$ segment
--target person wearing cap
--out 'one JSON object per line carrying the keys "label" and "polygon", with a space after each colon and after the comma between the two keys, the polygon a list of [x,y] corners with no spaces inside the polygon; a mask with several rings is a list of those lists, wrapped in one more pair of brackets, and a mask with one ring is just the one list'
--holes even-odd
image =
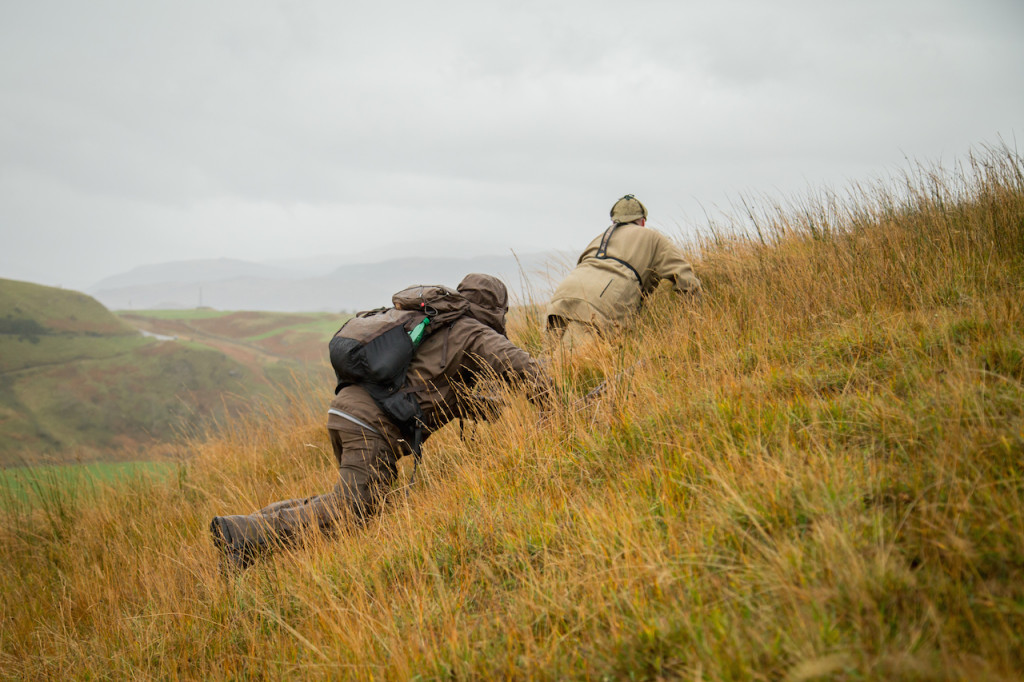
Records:
{"label": "person wearing cap", "polygon": [[616,201],[609,212],[613,223],[591,242],[579,257],[576,267],[556,288],[545,314],[545,327],[549,335],[571,346],[579,345],[596,334],[608,335],[626,327],[643,302],[644,297],[653,292],[662,281],[670,282],[674,292],[691,297],[700,295],[701,283],[676,245],[665,235],[646,227],[647,209],[638,199],[629,194]]}

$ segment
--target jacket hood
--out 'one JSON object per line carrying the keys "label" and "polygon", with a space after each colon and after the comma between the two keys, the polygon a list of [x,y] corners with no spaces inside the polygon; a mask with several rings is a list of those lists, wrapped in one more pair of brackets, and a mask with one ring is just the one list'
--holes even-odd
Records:
{"label": "jacket hood", "polygon": [[508,294],[505,285],[497,278],[490,275],[478,273],[473,273],[466,276],[456,288],[470,304],[469,315],[505,336],[505,318],[508,308]]}

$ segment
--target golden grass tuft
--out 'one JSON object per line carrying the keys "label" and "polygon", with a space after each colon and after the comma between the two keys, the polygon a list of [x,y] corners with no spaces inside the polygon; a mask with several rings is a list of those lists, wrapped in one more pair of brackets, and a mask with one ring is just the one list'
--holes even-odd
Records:
{"label": "golden grass tuft", "polygon": [[[561,393],[556,407],[543,416],[515,394],[499,420],[461,432],[455,424],[429,440],[417,485],[406,490],[410,461],[381,516],[330,538],[316,536],[244,573],[223,575],[206,529],[212,515],[249,512],[274,500],[327,491],[334,483],[334,463],[323,426],[328,387],[297,391],[286,408],[236,421],[221,438],[183,445],[191,454],[171,480],[149,478],[75,494],[55,487],[32,505],[7,503],[0,532],[0,668],[7,679],[245,678],[462,679],[1019,679],[1024,673],[1024,304],[1024,162],[1005,146],[982,151],[949,171],[924,167],[841,197],[829,191],[787,207],[768,201],[723,225],[713,224],[688,248],[706,290],[702,303],[684,305],[662,290],[652,297],[633,332],[574,356],[554,355],[549,366]],[[543,347],[535,307],[511,321],[512,336],[535,351]],[[578,399],[605,379],[607,388],[589,405]]]}

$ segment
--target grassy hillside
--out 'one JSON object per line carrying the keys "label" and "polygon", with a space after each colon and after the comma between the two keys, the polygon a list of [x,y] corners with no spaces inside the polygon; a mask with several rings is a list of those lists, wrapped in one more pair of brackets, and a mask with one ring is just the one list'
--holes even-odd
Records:
{"label": "grassy hillside", "polygon": [[208,347],[158,341],[144,336],[91,298],[77,292],[0,279],[0,467],[27,463],[150,458],[168,451],[167,444],[189,430],[202,427],[223,416],[245,409],[251,401],[278,395],[265,373]]}
{"label": "grassy hillside", "polygon": [[139,328],[153,333],[190,340],[230,352],[234,350],[243,355],[254,355],[265,363],[272,363],[283,359],[321,367],[329,373],[326,357],[327,342],[348,316],[328,313],[283,313],[256,311],[238,311],[230,312],[199,309],[194,310],[142,311],[123,311],[118,314],[122,319]]}
{"label": "grassy hillside", "polygon": [[21,369],[43,365],[56,365],[75,360],[103,358],[129,351],[145,343],[138,333],[89,296],[77,292],[12,280],[0,279],[0,377]]}
{"label": "grassy hillside", "polygon": [[23,371],[12,377],[0,377],[0,409],[4,409],[4,444],[0,449],[0,462],[6,465],[47,461],[144,459],[168,452],[167,445],[191,430],[209,425],[211,420],[242,411],[250,401],[269,399],[271,387],[248,369],[217,352],[201,348],[189,348],[179,344],[150,342],[125,352],[100,359],[77,361]]}
{"label": "grassy hillside", "polygon": [[[691,253],[707,292],[702,304],[685,306],[661,293],[651,301],[635,330],[613,343],[551,361],[561,400],[544,418],[515,396],[499,421],[460,437],[456,426],[429,440],[416,486],[395,491],[384,514],[367,524],[269,559],[243,574],[222,575],[206,527],[213,514],[248,512],[272,501],[328,490],[337,474],[322,423],[328,392],[297,394],[285,409],[236,421],[222,438],[186,445],[197,453],[173,480],[143,479],[73,496],[60,488],[41,494],[43,509],[9,504],[0,533],[0,668],[11,678],[105,678],[520,679],[1015,680],[1024,677],[1024,186],[1023,159],[1006,149],[992,149],[949,171],[928,168],[841,196],[828,192],[781,209],[769,201],[731,224],[710,225]],[[535,351],[542,347],[535,314],[513,323],[512,336]],[[610,387],[593,403],[577,399],[605,376]]]}
{"label": "grassy hillside", "polygon": [[18,334],[28,339],[35,337],[65,333],[84,335],[126,335],[134,332],[93,298],[79,292],[12,280],[0,279],[0,334]]}

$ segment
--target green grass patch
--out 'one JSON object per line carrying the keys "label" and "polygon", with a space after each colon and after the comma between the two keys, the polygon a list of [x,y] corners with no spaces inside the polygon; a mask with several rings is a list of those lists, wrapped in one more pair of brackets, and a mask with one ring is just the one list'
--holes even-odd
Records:
{"label": "green grass patch", "polygon": [[0,504],[8,505],[12,503],[32,506],[41,504],[56,492],[74,495],[78,492],[94,490],[97,486],[124,481],[135,477],[164,478],[173,475],[179,465],[173,462],[159,461],[129,461],[125,462],[101,462],[77,464],[30,466],[15,467],[0,469]]}
{"label": "green grass patch", "polygon": [[285,333],[297,332],[314,334],[323,338],[325,347],[327,343],[333,335],[351,315],[347,315],[321,314],[309,314],[311,319],[302,323],[289,325],[287,328],[270,330],[245,338],[249,341],[255,342]]}

